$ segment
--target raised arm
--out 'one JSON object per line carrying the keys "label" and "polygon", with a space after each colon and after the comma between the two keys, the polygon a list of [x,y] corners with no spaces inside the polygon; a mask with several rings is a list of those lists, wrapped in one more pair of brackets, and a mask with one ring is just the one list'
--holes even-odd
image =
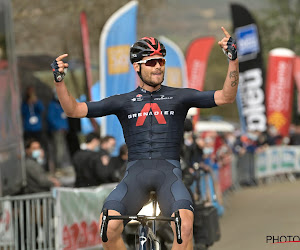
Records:
{"label": "raised arm", "polygon": [[60,103],[65,113],[68,117],[79,118],[85,117],[87,115],[88,109],[86,103],[82,102],[77,102],[75,98],[70,94],[65,84],[63,79],[67,68],[68,68],[68,63],[64,63],[63,59],[67,57],[69,55],[67,54],[63,54],[59,56],[58,56],[55,61],[51,64],[53,70],[54,76],[54,82],[56,89],[57,95]]}
{"label": "raised arm", "polygon": [[229,58],[229,62],[227,74],[222,90],[217,90],[214,95],[216,105],[221,105],[234,102],[236,97],[239,80],[239,66],[238,59],[236,56],[236,46],[235,42],[231,37],[224,27],[222,27],[225,37],[220,41],[218,43],[228,57]]}

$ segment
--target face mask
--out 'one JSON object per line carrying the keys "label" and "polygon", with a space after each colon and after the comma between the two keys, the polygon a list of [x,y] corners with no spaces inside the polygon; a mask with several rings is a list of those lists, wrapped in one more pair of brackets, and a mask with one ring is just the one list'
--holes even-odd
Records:
{"label": "face mask", "polygon": [[99,152],[100,150],[100,145],[96,146],[93,150],[95,152]]}
{"label": "face mask", "polygon": [[32,153],[32,158],[34,158],[38,163],[42,165],[45,162],[44,159],[41,155],[41,150],[37,149],[38,150],[33,150]]}
{"label": "face mask", "polygon": [[209,155],[213,153],[213,148],[211,147],[205,147],[204,149],[203,147],[203,152],[205,155]]}
{"label": "face mask", "polygon": [[39,157],[40,159],[41,154],[41,150],[37,149],[38,150],[33,150],[32,153],[32,158],[36,159],[36,161]]}

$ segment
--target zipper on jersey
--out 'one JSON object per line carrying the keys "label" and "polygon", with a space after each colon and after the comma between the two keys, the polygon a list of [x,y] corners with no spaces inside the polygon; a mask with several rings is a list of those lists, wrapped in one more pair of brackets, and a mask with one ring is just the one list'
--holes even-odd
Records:
{"label": "zipper on jersey", "polygon": [[[150,112],[152,112],[153,113],[150,117],[150,146],[149,159],[152,159],[152,132],[153,134],[152,127],[153,123],[152,125],[153,114],[154,115],[152,108],[150,108]],[[152,107],[152,92],[150,95],[150,107]]]}

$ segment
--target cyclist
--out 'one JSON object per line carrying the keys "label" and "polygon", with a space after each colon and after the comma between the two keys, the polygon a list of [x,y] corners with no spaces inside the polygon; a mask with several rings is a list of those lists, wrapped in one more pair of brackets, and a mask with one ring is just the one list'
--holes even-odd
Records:
{"label": "cyclist", "polygon": [[[164,79],[166,50],[163,44],[153,37],[144,37],[132,45],[130,49],[130,60],[139,77],[139,86],[131,92],[106,98],[97,102],[77,102],[69,93],[63,80],[68,64],[63,61],[67,54],[60,55],[52,64],[56,89],[60,102],[66,114],[71,117],[98,117],[112,114],[116,114],[122,126],[125,139],[128,149],[128,162],[126,172],[123,179],[107,198],[103,206],[109,210],[109,215],[130,215],[137,214],[144,204],[148,201],[150,191],[156,191],[160,208],[164,216],[170,216],[179,209],[182,220],[181,230],[183,243],[179,245],[174,239],[173,249],[193,249],[192,237],[193,219],[193,204],[190,195],[182,181],[182,175],[179,161],[180,145],[183,134],[185,117],[190,107],[207,108],[234,102],[238,85],[238,65],[236,45],[234,40],[222,26],[225,36],[218,43],[230,60],[227,75],[222,89],[215,91],[205,91],[201,92],[193,89],[181,88],[173,88],[161,85]],[[104,243],[104,249],[126,249],[121,235],[125,223],[114,219],[108,223],[108,242]],[[172,222],[173,232],[175,227]]]}

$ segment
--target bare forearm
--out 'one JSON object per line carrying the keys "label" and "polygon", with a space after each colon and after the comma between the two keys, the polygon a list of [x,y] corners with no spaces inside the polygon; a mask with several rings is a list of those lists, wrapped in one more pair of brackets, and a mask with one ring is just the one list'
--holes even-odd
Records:
{"label": "bare forearm", "polygon": [[238,59],[237,59],[233,61],[229,61],[228,69],[225,81],[223,87],[223,89],[221,90],[216,91],[215,96],[215,101],[217,105],[221,105],[229,103],[233,103],[235,100],[237,92],[239,80],[239,66]]}
{"label": "bare forearm", "polygon": [[223,94],[226,100],[230,103],[234,102],[236,96],[239,80],[239,68],[238,59],[234,60],[236,61],[231,61],[229,62],[227,74],[226,79],[224,83],[223,90]]}
{"label": "bare forearm", "polygon": [[64,82],[64,81],[58,83],[54,81],[58,98],[63,109],[66,115],[73,118],[74,112],[76,109],[77,102],[74,97],[70,94]]}
{"label": "bare forearm", "polygon": [[63,54],[59,56],[58,56],[55,61],[51,64],[51,66],[53,70],[54,78],[54,82],[56,89],[57,95],[61,105],[66,115],[70,117],[77,118],[85,117],[88,113],[88,109],[86,103],[78,103],[74,97],[70,94],[63,80],[66,72],[66,70],[68,67],[68,63],[66,63],[62,60],[68,56],[68,54]]}

